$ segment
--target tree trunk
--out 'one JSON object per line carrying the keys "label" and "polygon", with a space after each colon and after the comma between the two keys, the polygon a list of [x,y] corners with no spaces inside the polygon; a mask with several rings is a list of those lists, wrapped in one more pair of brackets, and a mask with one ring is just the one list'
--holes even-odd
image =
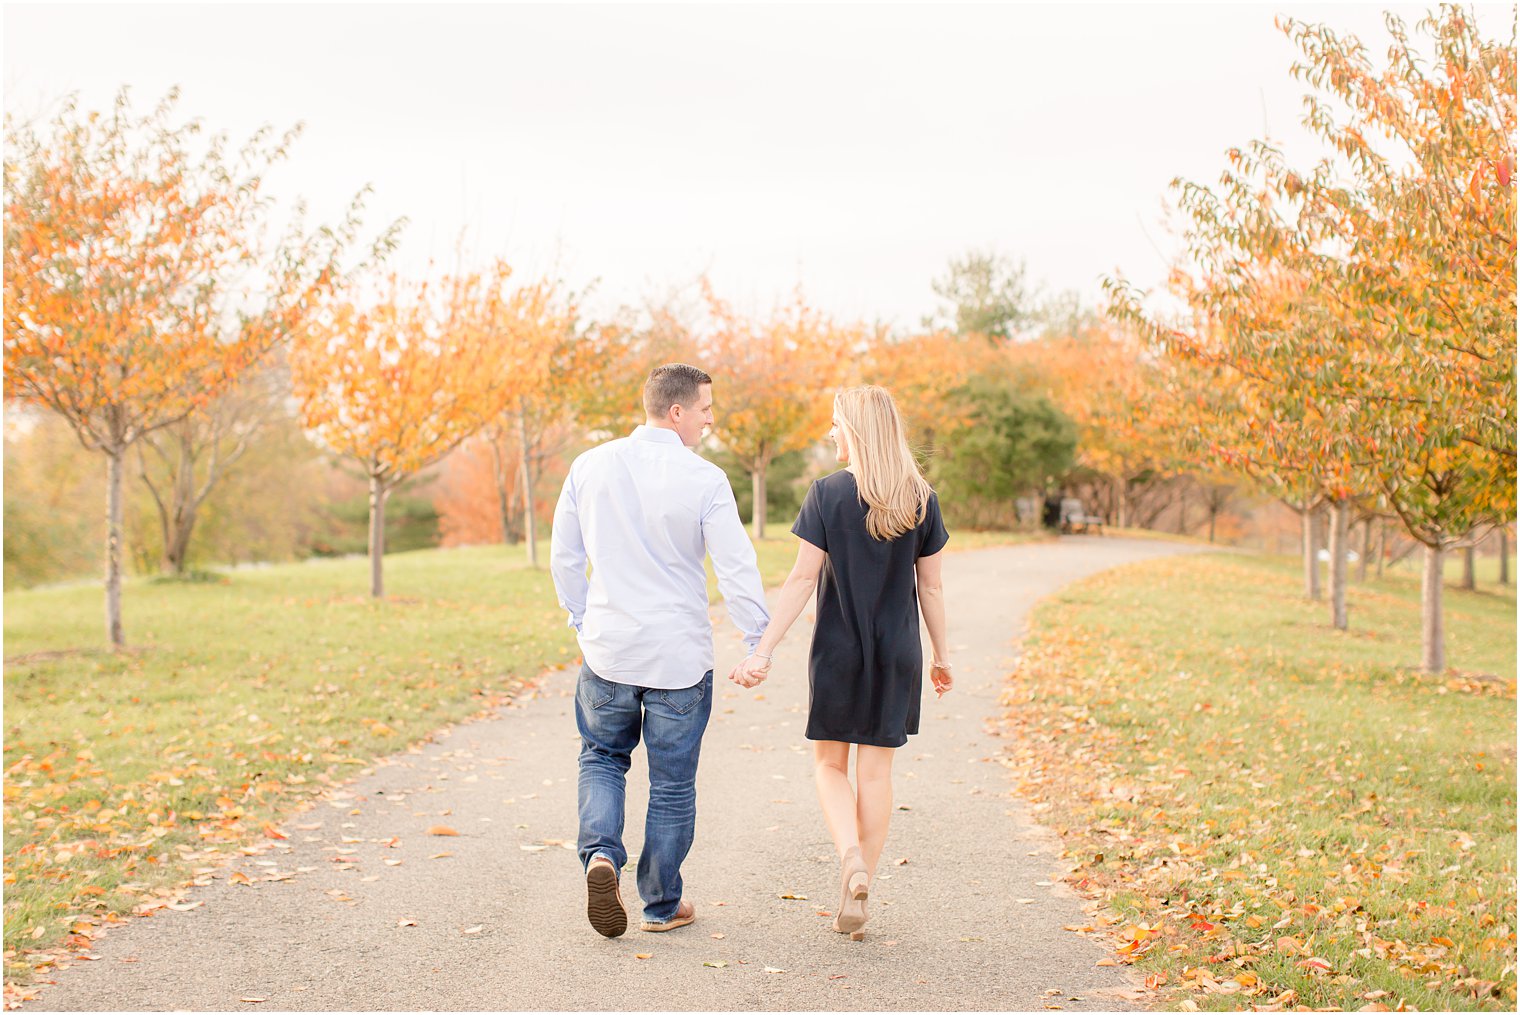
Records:
{"label": "tree trunk", "polygon": [[[177,467],[169,465],[169,458],[149,436],[137,442],[140,475],[154,502],[160,525],[160,554],[158,564],[160,572],[167,575],[183,575],[197,504],[194,487],[195,454],[193,443],[184,424],[170,429],[178,447],[179,461]],[[151,447],[168,468],[168,488],[162,495],[153,481],[146,462],[145,445]]]}
{"label": "tree trunk", "polygon": [[1127,489],[1127,480],[1121,475],[1115,478],[1115,487],[1117,527],[1123,528],[1129,525]]}
{"label": "tree trunk", "polygon": [[173,575],[184,575],[188,550],[194,527],[197,508],[195,485],[195,451],[190,432],[183,423],[178,431],[180,456],[179,467],[174,478],[171,519],[164,545],[164,565]]}
{"label": "tree trunk", "polygon": [[752,516],[752,526],[755,540],[763,540],[767,506],[766,495],[766,475],[768,464],[768,456],[762,455],[755,462],[755,466],[752,476],[753,509]]}
{"label": "tree trunk", "polygon": [[1218,509],[1211,505],[1209,510],[1208,523],[1208,543],[1215,543],[1216,525],[1216,521],[1218,514]]}
{"label": "tree trunk", "polygon": [[1358,572],[1357,579],[1359,583],[1366,583],[1368,575],[1369,561],[1372,551],[1372,531],[1374,519],[1370,516],[1364,520],[1362,532],[1362,545],[1360,557],[1358,563]]}
{"label": "tree trunk", "polygon": [[189,546],[195,523],[195,511],[192,507],[182,515],[177,511],[163,554],[162,571],[182,577],[186,572]]}
{"label": "tree trunk", "polygon": [[1178,511],[1177,535],[1187,535],[1187,521],[1188,501],[1187,490],[1185,486],[1180,493]]}
{"label": "tree trunk", "polygon": [[1476,549],[1474,545],[1470,544],[1463,549],[1463,575],[1461,585],[1463,589],[1476,590]]}
{"label": "tree trunk", "polygon": [[522,459],[523,496],[525,536],[530,567],[539,568],[536,543],[536,521],[534,513],[533,494],[534,489],[532,459],[527,438],[526,410],[525,406],[518,414],[520,451]]}
{"label": "tree trunk", "polygon": [[1377,559],[1376,575],[1380,578],[1384,575],[1387,545],[1387,538],[1388,520],[1380,517],[1378,526]]}
{"label": "tree trunk", "polygon": [[1347,575],[1347,547],[1349,531],[1350,503],[1345,500],[1338,500],[1331,503],[1329,518],[1330,522],[1329,543],[1330,559],[1331,609],[1333,627],[1338,630],[1346,630],[1348,626],[1346,597]]}
{"label": "tree trunk", "polygon": [[510,522],[510,497],[502,458],[497,441],[494,436],[487,439],[492,452],[494,483],[497,494],[501,536],[504,545],[509,546],[512,541],[512,534]]}
{"label": "tree trunk", "polygon": [[1318,540],[1317,509],[1310,507],[1301,512],[1302,530],[1302,548],[1305,578],[1305,595],[1312,600],[1321,599],[1320,575],[1318,557]]}
{"label": "tree trunk", "polygon": [[371,475],[369,503],[370,515],[369,540],[369,553],[371,568],[371,596],[377,598],[383,597],[383,559],[385,542],[384,523],[385,502],[388,495],[388,490],[379,476]]}
{"label": "tree trunk", "polygon": [[105,583],[106,599],[106,627],[108,639],[113,647],[120,648],[124,646],[124,639],[121,610],[123,501],[122,492],[125,449],[108,452],[108,476],[107,507],[108,521]]}
{"label": "tree trunk", "polygon": [[1444,641],[1442,603],[1444,552],[1440,545],[1432,546],[1426,545],[1422,585],[1422,669],[1427,673],[1440,673],[1445,671]]}
{"label": "tree trunk", "polygon": [[179,440],[179,465],[174,477],[172,504],[172,519],[164,546],[164,563],[174,575],[184,575],[190,541],[193,533],[198,505],[196,498],[195,481],[196,456],[193,438],[186,422],[175,429]]}
{"label": "tree trunk", "polygon": [[1499,572],[1498,583],[1502,586],[1507,586],[1510,582],[1509,565],[1508,532],[1507,527],[1501,526],[1498,533],[1499,541]]}

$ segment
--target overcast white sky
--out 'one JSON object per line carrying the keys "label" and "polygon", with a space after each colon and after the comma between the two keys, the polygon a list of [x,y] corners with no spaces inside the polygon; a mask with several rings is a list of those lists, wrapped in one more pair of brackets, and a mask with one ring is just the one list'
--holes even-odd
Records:
{"label": "overcast white sky", "polygon": [[[333,218],[360,184],[373,184],[370,223],[411,218],[396,264],[417,270],[431,257],[450,262],[457,233],[468,225],[473,247],[537,273],[555,265],[576,286],[600,278],[597,308],[640,299],[709,271],[721,293],[760,309],[801,283],[812,301],[837,314],[913,325],[935,305],[929,284],[950,258],[975,246],[1027,259],[1031,279],[1098,301],[1098,277],[1116,269],[1143,285],[1159,281],[1170,242],[1159,225],[1171,178],[1214,180],[1228,148],[1268,131],[1306,161],[1315,151],[1299,124],[1305,88],[1288,75],[1295,51],[1271,22],[1278,12],[1355,32],[1381,56],[1383,5],[1067,5],[978,6],[312,5],[6,5],[3,13],[5,110],[30,116],[74,90],[86,106],[105,107],[124,82],[145,110],[173,84],[183,87],[181,109],[240,140],[261,123],[308,125],[274,184],[279,194],[305,194],[317,214]],[[1509,36],[1510,8],[1483,4],[1478,17],[1487,34]],[[1426,8],[1390,6],[1413,22]]]}

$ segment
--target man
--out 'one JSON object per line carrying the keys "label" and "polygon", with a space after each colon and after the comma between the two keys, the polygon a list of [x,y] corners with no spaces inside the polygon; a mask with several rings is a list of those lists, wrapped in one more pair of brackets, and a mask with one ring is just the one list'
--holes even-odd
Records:
{"label": "man", "polygon": [[622,841],[626,772],[643,730],[651,781],[644,845],[637,867],[637,884],[644,903],[642,931],[663,932],[693,923],[696,907],[682,898],[681,866],[692,844],[695,822],[695,777],[701,741],[711,713],[714,655],[703,557],[709,553],[730,615],[752,652],[769,620],[753,547],[745,534],[725,472],[693,453],[705,429],[713,424],[711,377],[686,364],[667,364],[652,371],[643,390],[647,423],[578,457],[571,467],[556,508],[551,541],[551,570],[560,603],[567,611],[584,656],[574,705],[583,745],[579,757],[579,856],[586,872],[588,920],[599,933],[612,938],[625,932],[628,922],[617,879],[628,857]]}

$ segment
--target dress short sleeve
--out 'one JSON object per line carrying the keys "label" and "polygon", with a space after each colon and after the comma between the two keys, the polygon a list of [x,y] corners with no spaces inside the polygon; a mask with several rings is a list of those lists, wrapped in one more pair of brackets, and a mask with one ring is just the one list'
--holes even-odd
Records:
{"label": "dress short sleeve", "polygon": [[948,533],[943,523],[937,494],[932,492],[925,509],[925,514],[917,529],[919,541],[918,556],[923,557],[939,552],[948,543]]}
{"label": "dress short sleeve", "polygon": [[820,484],[816,480],[810,487],[791,531],[804,540],[827,552],[827,543],[821,501]]}

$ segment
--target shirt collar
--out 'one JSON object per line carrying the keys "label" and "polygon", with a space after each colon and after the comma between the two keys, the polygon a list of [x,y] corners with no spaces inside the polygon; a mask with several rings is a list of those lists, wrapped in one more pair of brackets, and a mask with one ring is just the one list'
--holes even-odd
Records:
{"label": "shirt collar", "polygon": [[641,424],[634,429],[630,436],[634,438],[660,443],[670,444],[685,447],[679,435],[673,430]]}

